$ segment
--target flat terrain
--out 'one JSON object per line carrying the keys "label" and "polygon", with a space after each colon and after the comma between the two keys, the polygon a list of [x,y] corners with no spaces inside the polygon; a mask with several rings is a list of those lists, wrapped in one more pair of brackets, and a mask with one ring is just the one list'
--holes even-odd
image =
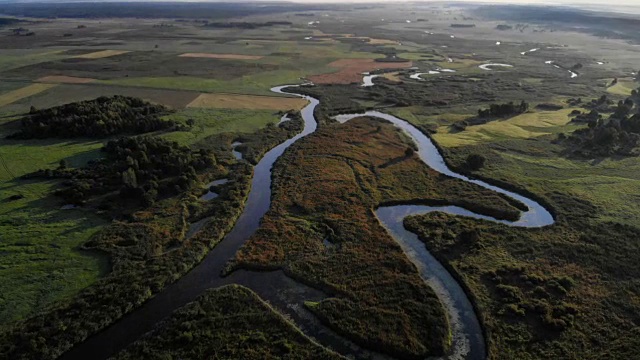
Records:
{"label": "flat terrain", "polygon": [[3,106],[11,104],[15,102],[32,96],[55,87],[55,85],[49,84],[32,84],[19,89],[14,90],[0,95],[0,106]]}
{"label": "flat terrain", "polygon": [[230,94],[202,94],[186,106],[190,108],[211,108],[234,109],[280,110],[283,111],[290,110],[299,110],[307,104],[306,100],[298,98],[271,97],[263,96],[240,95]]}
{"label": "flat terrain", "polygon": [[110,57],[124,54],[128,52],[129,51],[117,50],[101,50],[103,51],[98,51],[74,56],[75,58],[82,59],[98,59]]}
{"label": "flat terrain", "polygon": [[69,76],[56,75],[46,76],[35,80],[39,82],[50,83],[57,83],[78,84],[83,84],[90,83],[96,81],[96,79],[88,78],[73,77]]}
{"label": "flat terrain", "polygon": [[[325,295],[321,300],[270,306],[250,290],[235,285],[208,291],[117,356],[121,359],[170,357],[333,358],[338,356],[306,335],[316,325],[332,338],[343,338],[355,358],[368,358],[367,349],[400,359],[417,359],[450,351],[450,321],[434,290],[423,282],[412,263],[375,217],[375,208],[389,203],[452,204],[485,212],[515,215],[517,205],[491,191],[436,174],[419,161],[408,138],[388,123],[364,117],[339,126],[332,115],[375,110],[399,116],[431,136],[452,169],[536,199],[555,215],[556,224],[540,229],[516,229],[501,224],[438,213],[407,219],[405,224],[455,277],[474,304],[485,334],[489,359],[632,359],[639,353],[640,296],[637,235],[640,231],[640,173],[633,123],[640,116],[638,71],[640,22],[636,16],[566,8],[428,3],[356,6],[347,4],[192,4],[112,3],[43,5],[25,4],[5,5],[0,23],[0,318],[0,356],[15,359],[53,359],[139,307],[196,267],[226,234],[243,211],[255,165],[269,149],[302,131],[300,112],[307,100],[269,91],[276,85],[314,83],[294,90],[319,99],[317,131],[293,144],[273,166],[272,203],[260,226],[230,262],[228,271],[281,271],[295,283],[302,283]],[[23,140],[6,138],[21,129],[23,117],[57,106],[116,95],[138,98],[164,110],[150,121],[143,109],[136,124],[161,121],[170,125],[150,131],[95,137],[118,117],[106,109],[85,123],[64,113],[66,121],[87,133],[74,139],[47,138]],[[113,169],[113,185],[87,175],[96,161],[109,161],[103,147],[111,141],[139,136],[148,140],[142,148],[128,149]],[[526,111],[482,118],[477,111],[525,100]],[[377,74],[372,86],[362,87],[364,73]],[[80,181],[76,195],[58,192]],[[168,169],[144,169],[152,159]],[[292,310],[300,318],[286,319],[280,314]],[[208,202],[200,198],[211,191],[219,196]],[[146,153],[153,142],[159,144],[157,153]],[[74,197],[90,200],[69,206]],[[38,128],[46,135],[46,120]],[[110,194],[95,190],[110,187]]]}
{"label": "flat terrain", "polygon": [[320,84],[347,84],[360,82],[362,78],[362,73],[380,69],[408,68],[412,66],[412,62],[391,62],[387,63],[383,62],[377,62],[371,59],[340,59],[328,64],[329,67],[338,69],[337,71],[329,73],[310,76],[309,78],[313,83]]}
{"label": "flat terrain", "polygon": [[223,54],[201,53],[187,53],[179,55],[182,57],[205,58],[219,59],[242,60],[258,60],[264,57],[262,56],[249,55],[233,54]]}

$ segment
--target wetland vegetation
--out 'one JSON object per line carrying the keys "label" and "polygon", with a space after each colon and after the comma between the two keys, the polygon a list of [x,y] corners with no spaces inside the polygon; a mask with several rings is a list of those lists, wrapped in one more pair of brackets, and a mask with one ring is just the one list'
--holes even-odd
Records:
{"label": "wetland vegetation", "polygon": [[[553,216],[552,226],[525,228],[437,211],[404,219],[404,225],[453,277],[469,299],[480,325],[487,353],[466,353],[465,359],[631,359],[640,351],[640,297],[637,236],[640,232],[640,103],[638,83],[638,16],[590,9],[459,4],[328,4],[142,3],[8,3],[0,20],[0,289],[0,359],[79,359],[79,346],[98,358],[111,355],[92,353],[90,347],[112,331],[120,331],[155,299],[171,297],[170,286],[192,275],[223,286],[209,289],[206,280],[189,303],[112,351],[115,358],[250,358],[331,359],[339,357],[417,359],[455,352],[455,321],[438,287],[422,278],[414,259],[376,216],[376,208],[402,205],[456,207],[491,220],[517,221],[527,206],[493,190],[438,173],[423,163],[411,138],[386,121],[364,116],[339,125],[333,116],[375,110],[402,118],[430,137],[451,170],[515,192],[543,205]],[[242,238],[213,274],[203,274],[207,258],[230,252],[223,240],[242,216],[250,191],[271,195],[256,232]],[[303,132],[307,134],[285,150],[272,167],[270,193],[251,181],[269,150]],[[306,85],[286,90],[319,99],[319,104],[270,88],[286,84]],[[309,129],[312,114],[319,123],[316,131]],[[361,86],[365,73],[371,77],[369,86]],[[210,190],[219,196],[202,198]]]}

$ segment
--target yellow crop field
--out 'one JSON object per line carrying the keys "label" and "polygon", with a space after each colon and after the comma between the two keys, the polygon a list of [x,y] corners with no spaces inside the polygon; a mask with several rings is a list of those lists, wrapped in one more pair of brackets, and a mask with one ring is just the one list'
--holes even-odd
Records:
{"label": "yellow crop field", "polygon": [[25,87],[11,91],[7,93],[0,95],[0,107],[10,104],[22,99],[39,93],[49,89],[56,86],[56,84],[32,84]]}
{"label": "yellow crop field", "polygon": [[263,58],[263,56],[246,55],[238,54],[225,54],[203,53],[185,53],[178,56],[181,57],[204,58],[220,59],[239,60],[258,60]]}
{"label": "yellow crop field", "polygon": [[306,100],[298,98],[273,97],[265,96],[243,95],[235,94],[201,94],[186,107],[199,108],[215,108],[238,109],[285,110],[298,110],[302,108],[307,104]]}
{"label": "yellow crop field", "polygon": [[35,80],[39,82],[50,83],[55,83],[76,84],[81,84],[88,83],[96,81],[96,79],[89,78],[77,77],[58,75],[53,75],[47,76]]}
{"label": "yellow crop field", "polygon": [[86,59],[96,59],[103,58],[120,55],[130,52],[131,51],[117,50],[101,50],[103,51],[99,51],[81,55],[75,56],[75,58]]}

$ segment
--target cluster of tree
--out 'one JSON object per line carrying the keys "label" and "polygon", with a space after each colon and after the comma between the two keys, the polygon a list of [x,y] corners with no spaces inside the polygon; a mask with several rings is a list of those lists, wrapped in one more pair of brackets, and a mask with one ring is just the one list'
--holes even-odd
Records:
{"label": "cluster of tree", "polygon": [[632,99],[628,99],[620,102],[606,121],[596,110],[592,110],[589,114],[580,114],[572,121],[580,121],[589,123],[587,128],[577,130],[568,137],[563,134],[559,135],[559,139],[563,141],[569,148],[573,154],[588,157],[617,155],[626,156],[636,156],[640,155],[640,113],[633,114],[634,109],[637,109]]}
{"label": "cluster of tree", "polygon": [[474,171],[481,169],[484,165],[486,161],[486,158],[482,155],[473,153],[475,154],[469,154],[466,160],[466,165],[469,170]]}
{"label": "cluster of tree", "polygon": [[[97,196],[117,192],[123,198],[145,208],[153,205],[156,199],[181,193],[190,189],[197,183],[197,173],[217,163],[212,151],[203,149],[195,151],[157,137],[142,136],[144,137],[131,137],[110,141],[101,150],[107,155],[104,159],[90,162],[87,167],[78,169],[69,169],[63,161],[56,170],[40,170],[31,176],[54,178],[65,178],[64,187],[55,193],[60,196],[69,204],[81,205]],[[100,206],[105,209],[113,208],[114,197],[106,197]]]}
{"label": "cluster of tree", "polygon": [[496,26],[496,29],[499,30],[503,31],[512,30],[513,28],[512,26],[504,24],[500,24]]}
{"label": "cluster of tree", "polygon": [[463,24],[453,23],[455,24],[451,24],[450,27],[455,28],[473,28],[477,25],[473,24]]}
{"label": "cluster of tree", "polygon": [[269,21],[264,23],[254,22],[214,22],[208,23],[204,26],[218,28],[231,28],[250,29],[254,29],[264,27],[269,27],[279,25],[292,25],[292,23],[288,21]]}
{"label": "cluster of tree", "polygon": [[15,24],[23,21],[15,18],[1,17],[0,18],[0,26],[5,26]]}
{"label": "cluster of tree", "polygon": [[[0,330],[0,359],[56,359],[65,351],[106,327],[137,307],[198,264],[211,249],[231,230],[242,211],[250,188],[253,168],[247,162],[221,161],[217,166],[208,168],[202,175],[207,180],[227,176],[230,180],[216,201],[202,202],[197,199],[198,186],[190,193],[156,202],[152,207],[123,218],[108,225],[81,248],[109,254],[112,271],[102,279],[67,301],[46,309],[29,319]],[[247,145],[252,147],[254,154],[262,154],[292,136],[293,131],[302,129],[302,121],[294,119],[277,126],[266,127],[244,141],[256,141]],[[201,145],[210,148],[218,159],[229,153],[228,147],[220,145],[233,141],[235,134],[217,134],[206,139]],[[138,162],[140,168],[143,156],[131,155],[128,150],[142,149],[142,138],[137,138],[141,146],[113,146],[114,154],[132,164],[135,172],[135,163],[126,159],[125,154]],[[162,157],[163,144],[175,150],[180,147],[159,139],[151,139],[157,141],[158,146],[144,150],[148,159],[152,154]],[[200,230],[188,237],[185,232],[187,225],[204,218],[209,219]],[[163,160],[153,161],[161,166],[181,163],[174,158],[168,157]],[[201,151],[192,151],[191,155],[197,158],[201,157]],[[122,174],[117,174],[113,180],[122,181]],[[160,178],[156,181],[161,189],[164,183]],[[136,182],[141,186],[141,181],[136,170]],[[50,169],[50,173],[63,171]],[[116,193],[115,198],[122,202]],[[121,168],[128,171],[129,166]]]}
{"label": "cluster of tree", "polygon": [[520,104],[516,104],[513,102],[502,104],[491,104],[488,109],[478,109],[478,117],[483,118],[494,117],[498,117],[500,118],[512,116],[524,113],[529,109],[529,104],[523,100]]}
{"label": "cluster of tree", "polygon": [[159,116],[167,113],[168,109],[161,105],[152,104],[137,98],[121,96],[116,95],[111,97],[102,97],[92,100],[73,103],[42,110],[38,110],[32,107],[29,115],[21,119],[21,131],[10,136],[10,138],[25,139],[58,137],[62,138],[83,137],[104,137],[123,133],[138,134],[154,131],[168,129],[174,127],[174,122],[161,120]]}
{"label": "cluster of tree", "polygon": [[15,36],[32,36],[36,34],[32,31],[31,31],[28,29],[20,27],[21,28],[18,28],[12,29],[12,34]]}
{"label": "cluster of tree", "polygon": [[575,284],[573,279],[566,276],[554,278],[543,277],[537,274],[528,273],[524,268],[514,267],[504,267],[488,273],[495,287],[494,291],[503,304],[502,315],[508,318],[513,318],[529,316],[547,331],[562,331],[572,326],[578,311],[577,307],[564,301],[567,294],[571,291]]}
{"label": "cluster of tree", "polygon": [[[612,105],[615,105],[614,101],[608,98],[607,95],[603,95],[597,99],[593,99],[583,105],[586,108],[603,112],[608,112],[612,110]],[[583,102],[581,99],[577,99],[576,101],[578,104]]]}
{"label": "cluster of tree", "polygon": [[480,125],[496,119],[509,117],[521,114],[529,110],[529,104],[523,100],[520,104],[516,104],[513,102],[502,104],[491,104],[488,109],[478,109],[478,116],[476,117],[456,122],[450,126],[457,131],[464,131],[467,126]]}

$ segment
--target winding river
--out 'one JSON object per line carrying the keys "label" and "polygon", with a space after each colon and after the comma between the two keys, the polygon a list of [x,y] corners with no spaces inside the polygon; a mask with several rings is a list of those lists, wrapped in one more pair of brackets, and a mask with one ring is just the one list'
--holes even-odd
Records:
{"label": "winding river", "polygon": [[415,265],[424,281],[432,287],[447,310],[452,331],[452,352],[444,359],[484,359],[486,355],[485,343],[477,316],[471,303],[461,286],[436,258],[429,252],[417,236],[404,228],[403,221],[408,216],[419,215],[437,211],[457,215],[498,222],[519,227],[543,227],[554,223],[553,216],[541,205],[534,200],[479,180],[473,179],[454,172],[447,166],[441,154],[430,138],[408,122],[391,115],[375,111],[358,114],[339,115],[334,118],[342,123],[355,118],[364,116],[380,118],[390,122],[410,136],[418,148],[417,152],[421,160],[428,166],[442,174],[469,182],[505,195],[526,205],[528,210],[522,213],[517,221],[500,220],[456,206],[397,205],[381,207],[376,210],[376,215],[392,237],[400,244],[403,250]]}
{"label": "winding river", "polygon": [[[303,131],[267,152],[255,167],[251,190],[242,213],[233,228],[202,262],[175,283],[166,288],[139,308],[104,330],[86,340],[63,355],[61,359],[101,359],[111,356],[146,332],[176,309],[194,300],[207,289],[231,283],[240,283],[249,286],[270,302],[287,302],[277,297],[285,291],[280,288],[293,282],[280,273],[270,277],[263,274],[237,271],[227,278],[220,275],[227,262],[257,229],[263,216],[269,210],[271,195],[271,167],[286,149],[299,139],[314,132],[318,126],[313,113],[319,101],[311,97],[299,95],[311,102],[301,111],[304,122]],[[453,351],[442,359],[485,359],[486,351],[482,331],[473,307],[463,290],[451,275],[426,249],[425,245],[413,234],[404,229],[403,220],[408,216],[438,211],[505,223],[512,226],[529,227],[540,227],[552,224],[554,220],[550,213],[534,200],[489,184],[454,172],[448,168],[437,148],[429,138],[409,123],[396,117],[376,111],[370,111],[365,113],[336,116],[336,120],[344,122],[357,117],[366,116],[379,118],[389,121],[406,132],[414,141],[418,147],[417,153],[424,163],[440,173],[472,183],[508,196],[525,204],[528,208],[516,222],[502,221],[455,206],[432,207],[428,206],[404,205],[381,207],[376,210],[376,216],[416,266],[423,280],[435,290],[446,309],[451,323],[453,338]],[[335,342],[336,336],[328,337],[337,352],[353,351],[354,345],[340,348]],[[288,302],[308,300],[314,290],[310,289],[305,296],[298,295],[299,299],[290,298]],[[271,91],[282,94],[284,88],[296,85],[275,87]],[[206,220],[193,225],[201,228]],[[294,320],[305,320],[298,317],[294,314]],[[191,235],[198,230],[192,228]],[[326,330],[319,335],[326,335]]]}

